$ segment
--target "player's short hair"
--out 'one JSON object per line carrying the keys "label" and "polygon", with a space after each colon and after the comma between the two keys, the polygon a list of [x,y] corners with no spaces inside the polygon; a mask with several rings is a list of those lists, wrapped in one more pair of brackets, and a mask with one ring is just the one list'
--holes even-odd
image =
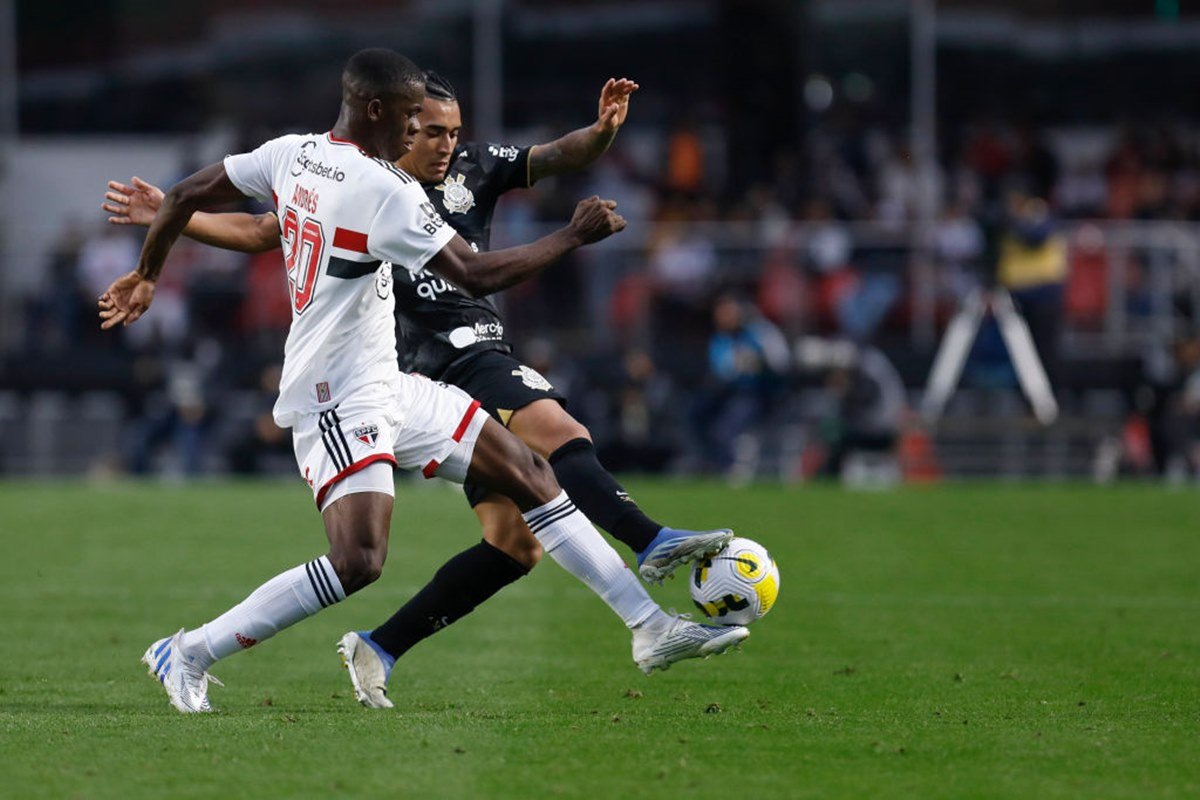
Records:
{"label": "player's short hair", "polygon": [[358,51],[347,62],[342,74],[343,92],[364,98],[395,94],[410,85],[420,87],[424,85],[424,76],[415,63],[401,54],[386,48],[371,48]]}
{"label": "player's short hair", "polygon": [[455,90],[453,86],[446,78],[431,70],[424,70],[424,77],[426,96],[432,98],[442,101],[449,102],[457,102],[457,98]]}

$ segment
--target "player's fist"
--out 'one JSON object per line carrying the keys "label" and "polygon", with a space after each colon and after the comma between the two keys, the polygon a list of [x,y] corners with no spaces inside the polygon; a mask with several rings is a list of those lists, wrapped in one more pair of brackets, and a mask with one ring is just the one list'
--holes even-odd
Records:
{"label": "player's fist", "polygon": [[615,212],[616,201],[600,199],[597,195],[578,202],[570,226],[585,244],[596,242],[624,229],[626,225],[625,219]]}
{"label": "player's fist", "polygon": [[161,189],[135,176],[130,185],[115,181],[109,181],[102,209],[112,215],[107,221],[112,224],[149,226],[162,203],[164,194]]}
{"label": "player's fist", "polygon": [[120,323],[128,326],[142,316],[152,303],[155,289],[155,282],[144,278],[134,270],[115,280],[100,298],[98,303],[100,310],[101,328],[107,330]]}

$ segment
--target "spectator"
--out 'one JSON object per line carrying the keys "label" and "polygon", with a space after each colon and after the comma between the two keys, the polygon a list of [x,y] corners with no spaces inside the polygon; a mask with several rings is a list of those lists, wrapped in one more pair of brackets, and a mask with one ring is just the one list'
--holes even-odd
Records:
{"label": "spectator", "polygon": [[1200,337],[1193,336],[1180,342],[1175,351],[1181,375],[1180,387],[1172,399],[1166,439],[1173,444],[1175,452],[1171,454],[1177,458],[1184,469],[1200,479]]}
{"label": "spectator", "polygon": [[869,341],[899,297],[901,287],[897,276],[887,272],[862,272],[852,265],[853,240],[847,227],[833,218],[831,210],[824,201],[816,200],[809,204],[807,214],[807,255],[809,263],[819,275],[817,282],[818,305],[823,315],[834,322],[837,332],[859,342]]}
{"label": "spectator", "polygon": [[955,301],[960,300],[979,281],[978,272],[985,245],[983,230],[977,221],[967,213],[965,205],[952,203],[946,210],[934,233],[934,252],[942,271],[941,278],[943,288]]}
{"label": "spectator", "polygon": [[[712,289],[717,269],[717,252],[712,240],[691,223],[693,211],[691,205],[681,201],[676,207],[667,210],[671,217],[655,228],[650,258],[650,268],[656,296],[655,323],[657,329],[680,333],[702,326],[705,301]],[[680,212],[687,222],[677,222],[670,219]]]}
{"label": "spectator", "polygon": [[1067,243],[1045,200],[1014,191],[1008,198],[1008,215],[1000,243],[998,266],[998,280],[1001,286],[1009,289],[1027,323],[1041,359],[1053,385],[1058,373],[1058,359],[1063,300],[1063,289],[1067,271]]}
{"label": "spectator", "polygon": [[667,146],[665,185],[668,190],[691,196],[696,194],[704,187],[705,173],[704,150],[700,136],[694,124],[688,119],[679,124],[669,136]]}
{"label": "spectator", "polygon": [[48,287],[42,295],[31,300],[29,323],[26,339],[32,349],[56,352],[79,343],[82,332],[94,333],[96,327],[90,324],[94,307],[81,283],[79,271],[82,250],[86,241],[85,226],[77,219],[70,219],[65,226],[49,252],[45,271]]}
{"label": "spectator", "polygon": [[1108,185],[1106,211],[1107,216],[1114,219],[1128,219],[1133,217],[1138,203],[1138,190],[1142,174],[1142,163],[1137,144],[1131,134],[1123,137],[1115,151],[1109,159],[1105,169]]}
{"label": "spectator", "polygon": [[610,436],[600,449],[600,457],[603,463],[614,471],[663,471],[678,452],[678,399],[669,376],[659,370],[648,352],[638,347],[626,352],[622,359],[622,371],[615,392],[610,393],[608,428]]}
{"label": "spectator", "polygon": [[825,471],[829,476],[841,476],[848,456],[857,453],[889,455],[894,452],[903,422],[907,404],[903,382],[890,361],[877,349],[870,347],[855,348],[852,363],[832,370],[825,383],[837,403],[836,418],[827,426],[829,451]]}
{"label": "spectator", "polygon": [[270,364],[260,372],[258,390],[255,402],[258,407],[252,420],[243,428],[237,430],[226,453],[226,457],[230,470],[236,474],[251,475],[265,472],[268,458],[281,455],[281,460],[291,468],[292,439],[287,430],[279,428],[274,421],[272,410],[278,391],[281,369],[280,364]]}
{"label": "spectator", "polygon": [[733,295],[722,294],[713,305],[714,333],[710,339],[708,351],[710,390],[697,409],[696,422],[698,437],[705,447],[707,465],[721,471],[728,471],[735,463],[735,442],[769,413],[783,385],[781,378],[789,369],[789,352],[785,339],[776,327],[753,311],[750,306]]}
{"label": "spectator", "polygon": [[1086,329],[1099,329],[1103,323],[1108,304],[1108,272],[1110,265],[1103,231],[1095,224],[1087,224],[1079,228],[1070,252],[1070,268],[1065,294],[1065,307],[1067,318],[1075,327]]}
{"label": "spectator", "polygon": [[205,470],[207,450],[206,435],[212,416],[206,395],[208,372],[201,358],[192,359],[176,358],[165,363],[165,391],[151,396],[142,420],[138,424],[131,441],[130,470],[139,475],[149,474],[154,466],[154,458],[165,442],[172,459],[171,467],[188,476],[197,476]]}
{"label": "spectator", "polygon": [[105,226],[86,239],[79,250],[78,282],[88,297],[100,297],[114,279],[128,271],[137,264],[140,251],[139,239],[126,230],[116,226]]}

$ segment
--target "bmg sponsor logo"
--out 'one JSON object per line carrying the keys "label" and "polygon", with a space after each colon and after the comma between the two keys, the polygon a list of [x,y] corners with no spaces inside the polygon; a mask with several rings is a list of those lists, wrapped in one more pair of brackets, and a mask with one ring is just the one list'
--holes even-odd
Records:
{"label": "bmg sponsor logo", "polygon": [[420,204],[420,208],[423,214],[424,220],[421,227],[427,234],[433,235],[446,224],[444,220],[431,202],[426,201]]}
{"label": "bmg sponsor logo", "polygon": [[488,152],[494,157],[511,162],[515,161],[519,153],[519,148],[512,146],[507,146],[489,145]]}

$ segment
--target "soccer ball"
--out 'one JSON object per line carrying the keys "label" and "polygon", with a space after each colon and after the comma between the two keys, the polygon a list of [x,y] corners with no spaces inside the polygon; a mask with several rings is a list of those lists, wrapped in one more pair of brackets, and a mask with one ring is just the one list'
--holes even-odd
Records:
{"label": "soccer ball", "polygon": [[778,596],[780,577],[778,567],[766,549],[757,542],[744,538],[733,538],[724,549],[710,558],[698,561],[694,564],[689,577],[689,589],[695,605],[714,623],[731,625],[747,625],[764,616],[773,606]]}

